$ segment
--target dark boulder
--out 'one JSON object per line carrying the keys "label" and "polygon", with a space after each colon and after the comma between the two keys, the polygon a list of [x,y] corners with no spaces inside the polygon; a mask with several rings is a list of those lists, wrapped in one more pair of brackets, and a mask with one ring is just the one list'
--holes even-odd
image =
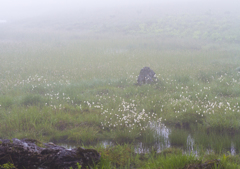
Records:
{"label": "dark boulder", "polygon": [[148,67],[143,67],[145,68],[142,68],[138,77],[137,84],[139,85],[146,84],[150,84],[157,81],[156,75],[154,71]]}
{"label": "dark boulder", "polygon": [[236,71],[240,72],[240,67],[238,67],[237,66]]}
{"label": "dark boulder", "polygon": [[92,149],[85,149],[80,147],[73,149],[67,149],[63,147],[56,145],[52,143],[42,143],[36,140],[32,139],[21,139],[23,140],[15,139],[10,140],[6,139],[0,139],[0,165],[4,164],[9,162],[14,164],[18,169],[35,169],[39,168],[46,169],[53,169],[57,168],[62,169],[77,168],[77,163],[82,166],[83,169],[89,167],[94,164],[97,164],[100,160],[100,154],[96,150]]}

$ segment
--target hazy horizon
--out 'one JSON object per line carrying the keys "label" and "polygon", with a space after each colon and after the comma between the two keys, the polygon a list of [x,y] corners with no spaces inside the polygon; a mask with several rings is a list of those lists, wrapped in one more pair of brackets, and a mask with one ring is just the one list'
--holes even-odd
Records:
{"label": "hazy horizon", "polygon": [[77,12],[75,11],[92,12],[97,11],[102,9],[103,10],[120,9],[124,10],[124,8],[129,7],[136,11],[139,7],[144,7],[151,6],[160,8],[164,6],[165,10],[169,10],[170,13],[175,11],[176,9],[181,10],[182,8],[185,12],[188,11],[204,11],[209,10],[215,12],[229,12],[234,13],[238,12],[238,8],[240,4],[237,0],[225,1],[220,2],[216,0],[207,1],[193,0],[152,0],[148,1],[144,0],[136,1],[137,0],[125,1],[115,1],[107,0],[99,1],[93,0],[87,1],[70,0],[72,1],[63,0],[59,1],[55,0],[49,0],[35,1],[25,0],[21,1],[13,0],[12,1],[2,0],[0,8],[0,20],[7,20],[7,21],[23,19],[32,18],[42,16],[48,16],[62,14],[66,13],[67,14]]}

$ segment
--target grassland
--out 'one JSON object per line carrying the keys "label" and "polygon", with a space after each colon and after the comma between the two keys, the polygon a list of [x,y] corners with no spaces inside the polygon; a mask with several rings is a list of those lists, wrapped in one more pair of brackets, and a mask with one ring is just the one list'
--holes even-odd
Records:
{"label": "grassland", "polygon": [[[116,33],[104,34],[93,33],[86,35],[82,35],[65,31],[61,33],[45,32],[31,33],[21,32],[8,38],[6,34],[1,34],[2,39],[0,49],[0,138],[32,138],[47,142],[75,144],[77,146],[94,146],[103,156],[98,168],[164,168],[184,167],[191,163],[220,158],[224,163],[225,168],[239,168],[238,154],[240,150],[239,138],[240,134],[240,104],[240,75],[237,69],[240,64],[239,46],[236,39],[212,39],[187,37],[164,35],[153,32],[149,33],[146,28],[142,29],[142,33],[133,35]],[[168,139],[172,147],[176,146],[189,151],[187,140],[189,136],[195,141],[191,149],[198,152],[198,156],[173,150],[167,156],[154,149],[154,144],[161,144],[166,141],[162,136],[157,134],[156,129],[162,126],[172,128]],[[155,84],[139,86],[135,85],[138,74],[143,66],[148,66],[156,72],[158,80]],[[142,143],[148,147],[148,155],[136,154],[136,143]],[[103,141],[108,141],[115,144],[115,146],[102,146]],[[206,150],[215,152],[206,156]],[[160,23],[153,23],[157,28]]]}
{"label": "grassland", "polygon": [[[171,145],[186,146],[186,138],[190,133],[197,146],[213,149],[217,152],[230,149],[233,140],[238,153],[239,121],[239,75],[236,69],[239,65],[238,48],[231,44],[204,44],[193,40],[191,44],[199,48],[190,48],[180,39],[165,39],[161,37],[146,37],[142,38],[133,36],[124,38],[116,37],[108,38],[99,36],[88,39],[84,39],[64,41],[50,41],[46,43],[30,41],[5,43],[1,55],[1,95],[0,99],[1,107],[0,138],[34,138],[43,141],[52,141],[58,143],[74,143],[80,145],[96,144],[106,140],[122,144],[126,143],[133,144],[140,141],[148,145],[154,144],[157,139],[155,130],[150,127],[150,123],[163,124],[180,129],[188,129],[174,132],[170,135]],[[156,73],[159,81],[154,85],[135,86],[136,79],[140,70],[143,66],[150,66]]]}

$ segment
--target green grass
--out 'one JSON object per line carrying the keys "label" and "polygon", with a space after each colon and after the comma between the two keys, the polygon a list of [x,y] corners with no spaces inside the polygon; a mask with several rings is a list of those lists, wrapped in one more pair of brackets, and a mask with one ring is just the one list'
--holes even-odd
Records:
{"label": "green grass", "polygon": [[[18,131],[27,132],[33,130],[40,135],[48,135],[42,128],[48,129],[57,135],[61,135],[62,130],[66,131],[68,140],[79,142],[79,136],[75,133],[83,127],[87,130],[93,126],[92,130],[101,138],[108,136],[108,138],[116,141],[127,138],[131,141],[137,140],[143,134],[151,120],[182,128],[187,128],[202,125],[205,130],[213,130],[220,131],[225,130],[239,132],[239,119],[237,115],[239,110],[238,101],[238,74],[235,70],[238,64],[235,60],[224,65],[225,60],[236,57],[232,50],[221,51],[221,43],[216,50],[187,50],[183,48],[170,49],[166,46],[181,43],[181,41],[173,41],[169,44],[165,44],[166,50],[159,51],[154,47],[141,48],[137,50],[127,49],[132,45],[139,47],[143,42],[140,37],[132,37],[131,41],[128,37],[118,39],[113,38],[97,39],[93,38],[88,40],[61,42],[66,44],[61,48],[55,48],[53,42],[49,42],[49,46],[44,45],[39,42],[8,45],[14,50],[4,53],[1,57],[3,61],[1,66],[8,75],[2,77],[2,83],[1,108],[2,124],[7,123],[9,127],[1,126],[0,130],[4,131],[8,129],[9,133],[3,132],[2,137],[13,136],[12,132],[17,124],[25,123],[28,127],[18,127]],[[151,85],[135,86],[137,76],[142,66],[149,66],[157,73],[158,83]],[[14,54],[19,52],[20,48],[37,49],[33,50],[22,51],[16,59]],[[67,126],[60,129],[58,125],[59,121]],[[152,38],[145,38],[145,43],[152,43]],[[24,118],[29,111],[33,112],[27,115],[32,121]],[[212,61],[217,61],[222,64],[213,65]],[[92,142],[95,138],[84,139]],[[6,63],[16,65],[6,67]],[[41,121],[48,127],[43,127]]]}
{"label": "green grass", "polygon": [[[97,145],[105,140],[111,141],[117,145],[109,150],[104,148],[100,150],[114,154],[102,158],[100,165],[118,168],[128,168],[132,166],[150,168],[169,168],[177,166],[183,167],[195,160],[194,156],[179,154],[170,155],[166,161],[166,166],[160,163],[167,157],[150,155],[145,159],[149,163],[141,163],[139,158],[146,158],[133,154],[132,148],[126,148],[125,143],[135,144],[140,142],[151,147],[155,142],[161,143],[165,140],[158,135],[152,124],[163,124],[172,129],[169,135],[170,144],[185,148],[189,146],[186,142],[189,135],[195,140],[195,148],[211,149],[220,154],[229,151],[229,147],[234,144],[238,153],[240,147],[239,143],[240,127],[239,105],[240,97],[239,74],[235,69],[240,66],[238,45],[225,41],[218,43],[200,40],[199,41],[187,38],[166,37],[149,35],[131,35],[111,34],[111,36],[101,35],[85,35],[77,39],[71,37],[77,34],[63,32],[60,36],[39,33],[35,35],[38,41],[28,38],[21,43],[14,42],[0,42],[7,48],[2,48],[0,58],[0,106],[0,138],[33,138],[43,141],[52,141],[56,143],[70,143],[90,145]],[[148,66],[156,72],[158,79],[157,84],[139,86],[135,85],[138,74],[143,66]],[[199,39],[202,32],[194,32],[194,38]],[[130,157],[119,162],[113,161],[123,156]],[[141,25],[141,31],[148,31],[145,26]]]}
{"label": "green grass", "polygon": [[[226,168],[227,169],[235,168],[235,169],[239,168],[239,156],[225,155],[213,154],[215,153],[208,154],[204,154],[197,157],[193,154],[184,154],[181,149],[170,148],[165,150],[160,153],[153,151],[147,154],[138,154],[134,153],[133,148],[129,145],[126,144],[121,146],[117,145],[113,147],[109,147],[105,148],[101,147],[102,146],[96,148],[101,154],[101,159],[98,164],[93,167],[97,169],[100,168],[107,168],[105,169],[112,168],[147,168],[151,169],[153,168],[166,169],[170,169],[174,168],[179,169],[186,169],[195,166],[194,168],[201,168],[200,165],[204,164],[213,163],[213,168],[220,169]],[[220,161],[218,165],[219,166],[213,161],[217,159]],[[214,162],[215,166],[214,168]]]}

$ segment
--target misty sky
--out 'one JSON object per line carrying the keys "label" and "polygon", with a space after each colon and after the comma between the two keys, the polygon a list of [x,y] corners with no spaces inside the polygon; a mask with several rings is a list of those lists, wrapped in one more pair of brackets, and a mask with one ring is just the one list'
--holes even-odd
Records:
{"label": "misty sky", "polygon": [[157,5],[166,4],[170,6],[174,4],[180,4],[184,6],[189,6],[189,8],[195,8],[193,7],[199,8],[199,3],[201,3],[201,6],[211,10],[213,9],[220,10],[218,9],[235,11],[239,9],[240,4],[238,0],[87,0],[89,1],[83,0],[0,0],[0,20],[7,20],[27,18],[31,18],[37,16],[46,15],[50,15],[56,13],[72,11],[77,10],[95,10],[99,8],[110,8],[123,7],[127,5],[137,6],[143,4],[159,4]]}

